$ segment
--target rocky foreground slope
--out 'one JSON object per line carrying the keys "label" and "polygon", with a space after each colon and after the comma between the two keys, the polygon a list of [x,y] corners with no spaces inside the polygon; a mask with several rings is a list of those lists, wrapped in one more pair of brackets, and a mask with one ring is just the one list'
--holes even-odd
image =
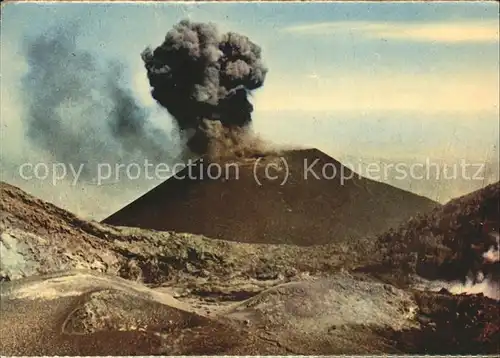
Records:
{"label": "rocky foreground slope", "polygon": [[[453,295],[446,291],[422,291],[414,288],[416,270],[412,260],[440,254],[412,228],[414,220],[395,232],[411,232],[412,245],[391,246],[385,235],[332,245],[303,247],[288,245],[247,244],[209,239],[202,236],[116,227],[81,220],[70,213],[37,199],[8,184],[2,184],[0,229],[1,271],[0,354],[5,355],[44,355],[213,354],[305,354],[394,353],[497,353],[500,339],[499,302],[481,295]],[[464,215],[473,220],[483,220],[484,212],[490,213],[492,205],[498,198],[498,184],[471,196],[460,199],[460,207],[470,208],[463,213],[460,208],[450,217],[458,218]],[[419,220],[427,222],[449,212],[445,206],[442,210]],[[437,270],[434,278],[445,279],[447,270]],[[461,254],[447,261],[457,260],[462,264],[468,264]],[[401,235],[390,234],[391,240],[404,242]],[[390,265],[388,257],[398,261],[400,269]],[[448,230],[467,234],[451,224]]]}

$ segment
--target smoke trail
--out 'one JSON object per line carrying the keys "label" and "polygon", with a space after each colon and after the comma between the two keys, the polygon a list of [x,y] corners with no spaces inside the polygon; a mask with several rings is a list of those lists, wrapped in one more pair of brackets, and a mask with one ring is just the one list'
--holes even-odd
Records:
{"label": "smoke trail", "polygon": [[137,104],[131,94],[123,85],[123,69],[119,63],[107,63],[90,52],[79,49],[76,43],[77,27],[67,27],[63,29],[53,29],[35,38],[28,39],[24,45],[24,53],[29,66],[28,72],[22,80],[22,95],[28,111],[25,117],[26,133],[33,144],[51,153],[54,161],[76,164],[85,164],[83,175],[88,179],[95,175],[93,164],[103,161],[107,163],[116,163],[135,158],[145,157],[158,160],[166,155],[165,134],[156,130],[147,119],[149,112]]}
{"label": "smoke trail", "polygon": [[267,71],[261,60],[261,49],[246,37],[232,32],[220,35],[213,24],[197,23],[184,20],[174,26],[167,34],[163,43],[154,50],[147,48],[142,54],[152,91],[153,98],[168,110],[171,115],[176,119],[179,129],[185,133],[188,138],[187,144],[190,150],[198,154],[206,154],[214,143],[222,144],[232,151],[239,142],[244,141],[250,124],[253,107],[248,98],[250,93],[263,85]]}

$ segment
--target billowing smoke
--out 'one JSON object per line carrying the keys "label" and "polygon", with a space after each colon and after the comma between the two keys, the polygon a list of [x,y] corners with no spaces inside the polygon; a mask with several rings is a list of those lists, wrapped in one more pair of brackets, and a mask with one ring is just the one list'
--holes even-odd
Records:
{"label": "billowing smoke", "polygon": [[82,175],[91,180],[95,175],[96,164],[100,162],[115,163],[143,158],[154,160],[166,159],[166,137],[164,132],[155,129],[148,119],[149,113],[136,102],[133,96],[124,84],[122,64],[115,62],[108,62],[88,51],[81,50],[77,45],[77,28],[69,26],[62,29],[53,29],[35,38],[27,39],[24,45],[24,54],[29,66],[27,74],[22,79],[22,94],[26,109],[26,114],[23,118],[27,135],[31,143],[52,154],[51,160],[77,166],[84,164]]}
{"label": "billowing smoke", "polygon": [[497,300],[500,300],[500,286],[499,282],[490,277],[484,277],[483,274],[479,274],[474,281],[468,278],[465,283],[457,283],[453,284],[447,288],[450,293],[455,294],[482,294],[487,297]]}
{"label": "billowing smoke", "polygon": [[456,283],[449,288],[449,291],[454,294],[477,294],[481,293],[488,297],[498,300],[500,300],[500,279],[499,275],[500,263],[499,253],[500,247],[500,238],[498,232],[492,232],[487,236],[496,241],[481,255],[483,262],[480,272],[479,270],[474,277],[467,277],[465,283]]}
{"label": "billowing smoke", "polygon": [[196,154],[206,154],[214,151],[218,152],[226,150],[232,154],[236,154],[249,144],[241,145],[250,138],[249,131],[253,107],[248,98],[250,93],[263,85],[267,71],[261,59],[261,48],[246,37],[235,33],[219,34],[214,24],[198,23],[183,20],[174,26],[167,34],[163,43],[154,50],[147,48],[142,54],[152,91],[152,96],[176,119],[179,129],[186,135],[188,148]]}
{"label": "billowing smoke", "polygon": [[498,233],[494,232],[491,236],[493,236],[496,240],[496,241],[495,245],[490,246],[489,250],[482,254],[484,260],[488,263],[494,264],[495,263],[499,263],[500,261],[500,236]]}
{"label": "billowing smoke", "polygon": [[500,237],[497,232],[493,232],[488,235],[496,241],[488,250],[482,253],[483,264],[481,270],[476,272],[474,275],[470,275],[462,282],[429,281],[422,285],[416,285],[416,288],[437,291],[444,289],[453,294],[482,294],[487,297],[500,301]]}

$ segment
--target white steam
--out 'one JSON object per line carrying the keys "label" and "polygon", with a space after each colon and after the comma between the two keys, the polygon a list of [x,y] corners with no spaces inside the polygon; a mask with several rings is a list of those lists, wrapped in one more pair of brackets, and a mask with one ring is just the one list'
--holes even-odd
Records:
{"label": "white steam", "polygon": [[[500,282],[494,279],[490,276],[485,276],[483,272],[478,272],[475,279],[467,278],[465,283],[459,282],[433,281],[423,281],[415,286],[416,289],[433,291],[437,292],[444,288],[452,294],[456,295],[463,294],[482,294],[487,297],[500,301]],[[496,245],[491,246],[482,256],[487,263],[495,263],[500,262],[500,237],[498,233],[495,232],[491,234],[496,240]]]}
{"label": "white steam", "polygon": [[496,238],[496,248],[495,246],[491,246],[487,252],[483,253],[483,257],[487,262],[491,263],[495,263],[500,261],[500,235],[496,232],[491,235]]}
{"label": "white steam", "polygon": [[446,289],[453,294],[482,294],[487,297],[497,300],[500,300],[500,285],[496,282],[489,278],[485,278],[480,282],[474,283],[472,280],[468,279],[465,284],[460,283],[452,285],[452,286]]}

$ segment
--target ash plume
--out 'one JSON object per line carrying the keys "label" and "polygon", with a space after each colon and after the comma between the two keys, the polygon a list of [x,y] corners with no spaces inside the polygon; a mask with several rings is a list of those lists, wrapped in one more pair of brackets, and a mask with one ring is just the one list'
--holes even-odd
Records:
{"label": "ash plume", "polygon": [[[147,48],[142,55],[154,99],[165,108],[175,119],[179,128],[187,138],[187,146],[193,152],[200,155],[222,154],[221,150],[233,155],[246,155],[241,150],[246,146],[255,148],[255,140],[251,139],[249,128],[252,120],[253,107],[248,98],[252,91],[257,89],[263,85],[267,71],[261,59],[261,48],[247,37],[231,32],[220,35],[214,24],[199,23],[183,20],[174,26],[166,35],[164,42],[154,50]],[[249,140],[251,144],[243,144]],[[213,149],[214,144],[218,149]]]}
{"label": "ash plume", "polygon": [[155,129],[148,119],[149,113],[136,102],[132,94],[124,85],[123,66],[117,62],[109,62],[90,52],[80,49],[77,44],[77,27],[68,26],[63,29],[53,29],[39,36],[29,39],[23,44],[24,54],[29,67],[21,82],[21,91],[26,108],[26,113],[22,118],[30,143],[50,153],[55,161],[70,164],[86,164],[81,175],[86,179],[91,179],[95,174],[95,164],[100,162],[115,163],[143,158],[158,160],[166,154],[165,134]]}

